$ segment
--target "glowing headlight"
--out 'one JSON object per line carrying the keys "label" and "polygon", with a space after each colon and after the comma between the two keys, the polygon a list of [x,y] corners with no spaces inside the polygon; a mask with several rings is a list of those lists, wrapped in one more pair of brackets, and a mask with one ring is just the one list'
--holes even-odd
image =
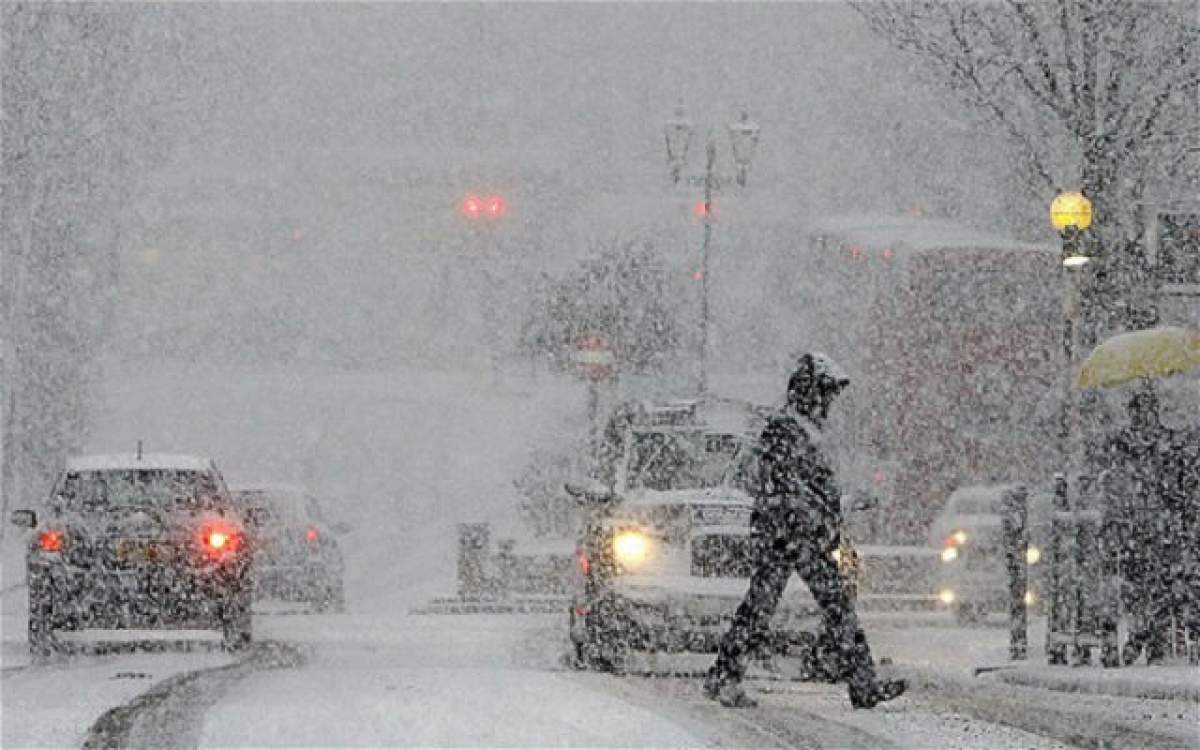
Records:
{"label": "glowing headlight", "polygon": [[953,604],[956,598],[953,590],[949,589],[944,589],[937,594],[939,599],[943,604],[948,605]]}
{"label": "glowing headlight", "polygon": [[942,561],[948,563],[956,560],[959,554],[957,547],[950,546],[943,549],[940,555]]}
{"label": "glowing headlight", "polygon": [[635,567],[644,562],[649,548],[649,539],[645,534],[639,531],[621,531],[614,537],[613,550],[617,563],[627,567]]}
{"label": "glowing headlight", "polygon": [[1030,545],[1027,549],[1026,557],[1027,563],[1031,565],[1039,562],[1041,555],[1040,549],[1038,547]]}
{"label": "glowing headlight", "polygon": [[956,544],[960,545],[965,543],[969,537],[964,530],[957,530],[952,534],[952,538]]}
{"label": "glowing headlight", "polygon": [[835,548],[830,554],[833,561],[839,564],[841,563],[842,557],[841,548]]}
{"label": "glowing headlight", "polygon": [[1035,593],[1031,590],[1027,590],[1024,595],[1024,602],[1026,606],[1032,606],[1037,602],[1037,597]]}

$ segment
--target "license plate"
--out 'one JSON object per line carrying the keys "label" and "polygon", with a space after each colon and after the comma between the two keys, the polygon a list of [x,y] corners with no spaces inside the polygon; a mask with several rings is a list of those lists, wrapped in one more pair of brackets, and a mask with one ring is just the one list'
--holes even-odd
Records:
{"label": "license plate", "polygon": [[171,555],[169,547],[160,543],[150,542],[122,541],[117,546],[117,558],[122,561],[162,561],[169,560]]}

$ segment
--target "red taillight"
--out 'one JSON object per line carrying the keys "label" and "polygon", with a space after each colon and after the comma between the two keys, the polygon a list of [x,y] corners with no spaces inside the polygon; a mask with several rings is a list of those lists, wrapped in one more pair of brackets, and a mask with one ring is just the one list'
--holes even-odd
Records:
{"label": "red taillight", "polygon": [[590,571],[590,561],[586,555],[582,553],[578,555],[578,563],[581,571],[584,575],[588,575]]}
{"label": "red taillight", "polygon": [[56,552],[61,551],[65,537],[61,531],[53,530],[48,530],[40,533],[39,538],[39,546],[42,551],[49,552]]}
{"label": "red taillight", "polygon": [[316,543],[319,539],[319,534],[316,528],[311,527],[306,530],[305,539],[310,543]]}
{"label": "red taillight", "polygon": [[201,532],[201,540],[203,548],[211,554],[225,554],[234,552],[239,548],[241,540],[236,530],[223,525],[205,526]]}

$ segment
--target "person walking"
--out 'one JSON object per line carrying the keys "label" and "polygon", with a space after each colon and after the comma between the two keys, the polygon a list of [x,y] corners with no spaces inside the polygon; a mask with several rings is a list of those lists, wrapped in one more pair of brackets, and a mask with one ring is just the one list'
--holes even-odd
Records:
{"label": "person walking", "polygon": [[749,654],[758,652],[770,637],[770,624],[788,580],[794,571],[802,577],[820,608],[827,639],[835,646],[853,707],[868,708],[901,695],[907,686],[904,680],[878,680],[869,648],[832,554],[839,544],[842,524],[841,495],[822,443],[822,434],[833,399],[850,383],[845,374],[829,357],[818,353],[802,354],[788,382],[786,405],[768,420],[759,440],[758,478],[754,484],[755,506],[751,520],[755,559],[748,590],[720,644],[716,661],[703,680],[704,694],[728,707],[751,707],[756,705],[741,685]]}
{"label": "person walking", "polygon": [[1116,475],[1105,511],[1112,516],[1110,525],[1116,532],[1120,572],[1124,582],[1124,601],[1131,620],[1130,631],[1122,650],[1122,661],[1126,664],[1134,663],[1145,653],[1148,664],[1161,663],[1167,650],[1172,600],[1170,588],[1172,555],[1171,515],[1166,504],[1169,484],[1170,435],[1159,419],[1157,396],[1151,387],[1145,386],[1135,391],[1128,404],[1130,425],[1113,435],[1109,444],[1110,468]]}

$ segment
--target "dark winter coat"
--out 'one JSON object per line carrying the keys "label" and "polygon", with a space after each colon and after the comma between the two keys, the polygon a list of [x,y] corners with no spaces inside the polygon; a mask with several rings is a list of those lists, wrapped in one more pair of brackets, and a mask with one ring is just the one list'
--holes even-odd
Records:
{"label": "dark winter coat", "polygon": [[842,522],[840,495],[830,463],[822,445],[822,435],[818,425],[792,410],[785,409],[770,418],[761,434],[758,448],[759,480],[755,489],[755,528],[761,533],[785,536],[797,542],[820,539],[820,546],[836,545]]}

